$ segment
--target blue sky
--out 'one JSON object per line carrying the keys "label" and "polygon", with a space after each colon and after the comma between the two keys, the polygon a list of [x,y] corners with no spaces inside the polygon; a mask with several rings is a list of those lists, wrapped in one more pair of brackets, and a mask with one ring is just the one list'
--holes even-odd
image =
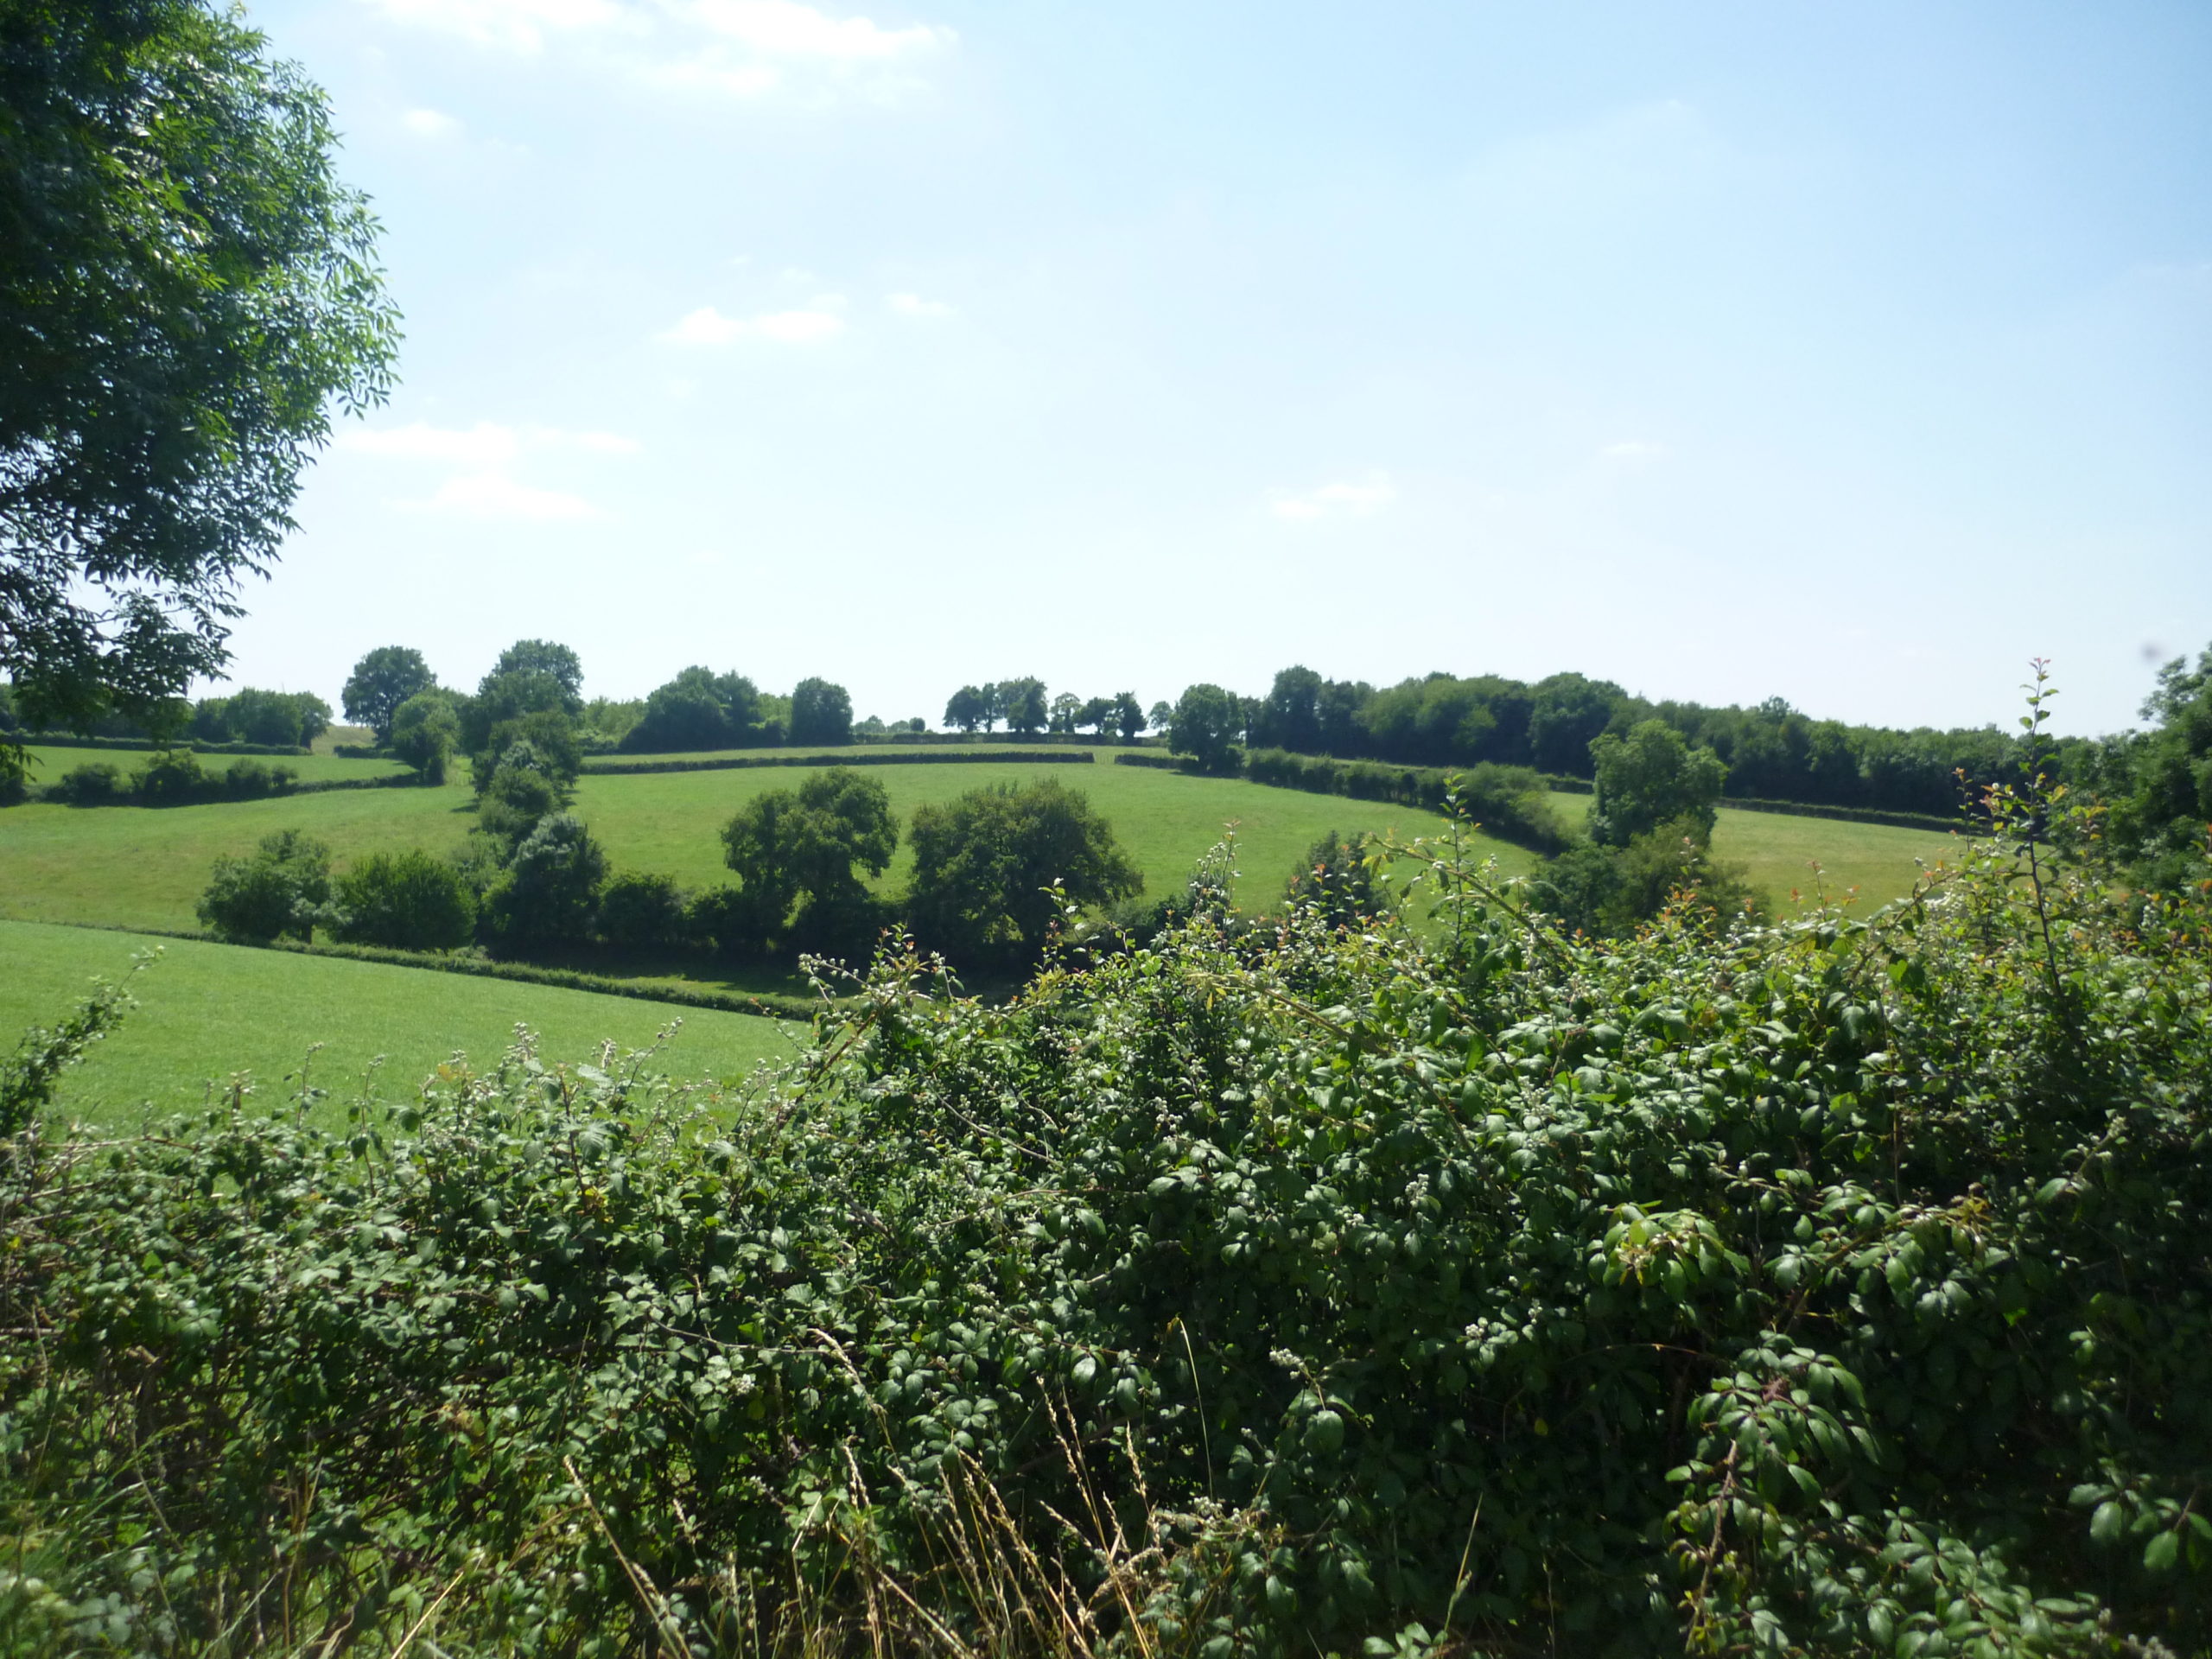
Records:
{"label": "blue sky", "polygon": [[1338,677],[1581,670],[1656,697],[1789,701],[1817,715],[1904,724],[2008,721],[2028,657],[2055,658],[2069,729],[2129,724],[2157,661],[2212,640],[2212,10],[2199,4],[1499,5],[804,5],[793,0],[304,0],[252,7],[251,20],[331,92],[347,177],[375,197],[407,336],[392,403],[340,430],[302,495],[298,531],[235,636],[237,679],[335,694],[361,651],[404,642],[465,686],[518,635],[573,644],[594,694],[639,695],[692,661],[780,689],[817,673],[849,686],[860,714],[937,716],[959,683],[1035,673],[1056,690],[1167,698],[1201,678],[1255,692],[1294,660]]}

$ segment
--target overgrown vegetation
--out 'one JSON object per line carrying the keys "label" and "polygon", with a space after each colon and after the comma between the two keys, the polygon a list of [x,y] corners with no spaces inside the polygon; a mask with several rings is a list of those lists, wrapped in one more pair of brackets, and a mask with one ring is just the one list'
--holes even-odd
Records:
{"label": "overgrown vegetation", "polygon": [[1882,917],[1728,927],[1692,905],[1617,943],[1560,937],[1446,843],[1427,846],[1440,934],[1300,912],[1263,935],[1205,913],[1139,950],[1077,940],[1009,1007],[959,1001],[925,961],[888,958],[810,1055],[741,1098],[669,1089],[625,1061],[557,1067],[527,1049],[334,1136],[232,1108],[97,1148],[24,1128],[6,1158],[0,1318],[39,1337],[0,1351],[10,1523],[23,1541],[8,1611],[26,1646],[392,1649],[413,1633],[447,1651],[1239,1651],[2107,1653],[2198,1650],[2212,1636],[2212,1284],[2200,1237],[2212,1181],[2212,914],[2195,886],[2145,906],[2120,899],[2089,817],[2046,792],[1994,800],[1998,837]]}

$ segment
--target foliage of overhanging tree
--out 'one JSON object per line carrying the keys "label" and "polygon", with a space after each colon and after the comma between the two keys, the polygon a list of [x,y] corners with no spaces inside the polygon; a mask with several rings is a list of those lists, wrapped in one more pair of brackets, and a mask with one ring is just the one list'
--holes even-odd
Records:
{"label": "foliage of overhanging tree", "polygon": [[226,10],[190,0],[94,6],[30,0],[0,12],[0,664],[33,723],[85,725],[108,709],[146,712],[224,664],[238,582],[275,561],[307,454],[327,437],[330,403],[357,410],[384,397],[398,332],[373,258],[375,225],[364,199],[338,184],[330,168],[334,140],[321,93]]}

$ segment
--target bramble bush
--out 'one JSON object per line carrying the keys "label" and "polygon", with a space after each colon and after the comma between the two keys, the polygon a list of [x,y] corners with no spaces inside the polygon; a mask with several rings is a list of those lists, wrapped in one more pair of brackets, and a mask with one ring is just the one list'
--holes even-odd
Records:
{"label": "bramble bush", "polygon": [[[24,1124],[0,1153],[0,1325],[25,1335],[0,1346],[0,1499],[14,1536],[0,1608],[21,1651],[387,1651],[426,1639],[442,1653],[1633,1654],[2158,1655],[2212,1643],[2212,920],[2198,887],[2144,904],[2119,897],[2085,818],[2066,857],[2049,840],[2069,804],[2037,794],[1995,799],[1996,837],[1880,916],[1727,925],[1689,904],[1617,943],[1560,938],[1452,844],[1423,849],[1444,926],[1336,928],[1313,909],[1238,932],[1204,912],[1141,948],[1061,952],[1006,1007],[961,999],[931,962],[888,954],[809,1053],[730,1095],[658,1082],[647,1057],[557,1066],[524,1044],[493,1069],[445,1068],[404,1108],[358,1107],[340,1134],[235,1090],[204,1114],[115,1141]],[[51,1075],[37,1046],[8,1075]]]}

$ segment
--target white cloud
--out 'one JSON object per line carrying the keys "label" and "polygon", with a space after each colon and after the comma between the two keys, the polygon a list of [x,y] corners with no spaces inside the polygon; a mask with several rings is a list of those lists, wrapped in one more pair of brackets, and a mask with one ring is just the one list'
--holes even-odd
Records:
{"label": "white cloud", "polygon": [[887,302],[887,308],[895,314],[915,318],[944,318],[955,315],[955,308],[947,302],[928,300],[912,293],[896,293],[890,296]]}
{"label": "white cloud", "polygon": [[513,427],[480,421],[469,429],[444,429],[417,422],[394,428],[341,430],[336,441],[340,448],[385,457],[433,461],[480,469],[505,467],[525,453],[575,448],[599,454],[627,454],[639,453],[642,447],[634,440],[617,434],[598,431],[573,431],[541,426]]}
{"label": "white cloud", "polygon": [[1387,508],[1395,500],[1396,492],[1385,474],[1371,473],[1364,482],[1335,481],[1301,495],[1281,498],[1273,502],[1273,511],[1278,518],[1294,522],[1308,521],[1335,514],[1365,516]]}
{"label": "white cloud", "polygon": [[594,29],[634,28],[639,19],[613,0],[365,0],[391,22],[457,35],[480,44],[528,54],[543,50],[548,37]]}
{"label": "white cloud", "polygon": [[462,124],[459,119],[444,112],[428,108],[414,108],[404,111],[399,123],[405,130],[418,137],[435,139],[454,136],[461,130]]}
{"label": "white cloud", "polygon": [[467,429],[440,429],[418,422],[396,428],[342,430],[335,441],[339,448],[371,454],[480,467],[508,465],[520,454],[520,440],[515,429],[482,422]]}
{"label": "white cloud", "polygon": [[727,317],[713,306],[703,307],[685,315],[676,326],[658,337],[665,342],[684,345],[723,346],[750,336],[789,344],[813,344],[833,339],[844,330],[844,321],[833,309],[824,308],[825,303],[842,306],[841,297],[830,295],[817,299],[810,308],[769,313],[746,319]]}
{"label": "white cloud", "polygon": [[947,44],[955,38],[951,30],[919,23],[902,29],[886,29],[864,17],[839,20],[794,0],[698,0],[690,13],[710,30],[754,51],[771,57],[880,60]]}
{"label": "white cloud", "polygon": [[341,448],[383,458],[435,465],[451,472],[427,499],[406,499],[395,504],[411,511],[442,513],[483,520],[548,522],[606,516],[584,497],[569,492],[538,488],[512,476],[518,462],[532,454],[626,456],[639,453],[642,447],[635,439],[607,431],[568,429],[533,425],[517,428],[483,421],[468,429],[445,429],[418,422],[398,427],[342,431],[335,441]]}
{"label": "white cloud", "polygon": [[524,485],[501,473],[474,473],[450,478],[425,502],[404,504],[427,511],[482,520],[563,521],[605,517],[601,511],[582,497],[564,492],[542,489]]}
{"label": "white cloud", "polygon": [[569,41],[600,62],[656,82],[699,86],[742,98],[756,98],[785,88],[813,98],[847,90],[882,99],[912,87],[913,66],[954,44],[957,35],[949,28],[921,22],[890,28],[865,16],[842,17],[792,0],[362,0],[391,22],[460,36],[483,46],[530,56]]}

